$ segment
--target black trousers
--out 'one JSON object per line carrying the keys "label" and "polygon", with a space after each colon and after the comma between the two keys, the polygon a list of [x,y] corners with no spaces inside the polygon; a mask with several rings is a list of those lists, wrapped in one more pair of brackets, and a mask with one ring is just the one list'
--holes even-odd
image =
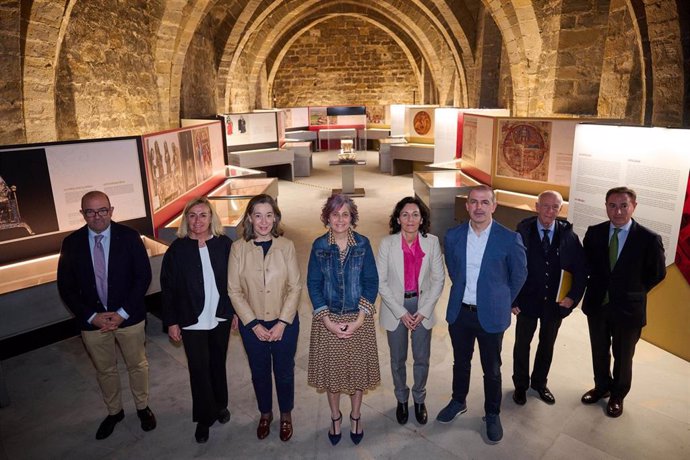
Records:
{"label": "black trousers", "polygon": [[[625,325],[616,320],[608,307],[604,305],[599,312],[587,315],[591,347],[595,388],[601,392],[610,391],[612,397],[623,399],[630,392],[632,377],[632,363],[636,345],[641,335],[641,328]],[[613,372],[611,372],[611,351],[614,359]]]}
{"label": "black trousers", "polygon": [[220,411],[227,408],[228,402],[226,367],[226,358],[230,332],[231,320],[220,322],[213,330],[188,330],[182,329],[182,339],[188,363],[193,406],[193,421],[210,426],[216,421]]}
{"label": "black trousers", "polygon": [[561,317],[545,319],[527,316],[521,313],[517,315],[517,320],[513,353],[513,381],[516,389],[525,390],[530,387],[530,345],[539,321],[539,335],[533,370],[531,376],[531,386],[537,390],[546,387],[548,374],[551,366],[556,338],[562,321]]}
{"label": "black trousers", "polygon": [[475,341],[479,344],[480,361],[484,375],[483,379],[484,385],[485,402],[484,406],[486,414],[499,414],[502,396],[501,379],[501,355],[503,332],[497,333],[489,333],[482,328],[479,322],[477,314],[462,307],[455,322],[449,325],[449,333],[454,352],[452,398],[461,403],[465,403],[469,391],[471,368],[471,364]]}

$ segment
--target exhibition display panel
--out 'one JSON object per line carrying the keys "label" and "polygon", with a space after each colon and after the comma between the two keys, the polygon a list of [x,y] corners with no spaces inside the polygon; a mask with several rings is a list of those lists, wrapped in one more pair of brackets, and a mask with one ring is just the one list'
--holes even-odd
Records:
{"label": "exhibition display panel", "polygon": [[[214,200],[214,206],[227,236],[233,240],[238,239],[241,230],[238,230],[245,210],[251,198],[240,198],[226,197],[226,198]],[[181,221],[182,216],[180,215],[164,226],[159,232],[159,237],[164,240],[172,242],[176,237],[176,233]]]}
{"label": "exhibition display panel", "polygon": [[277,200],[278,192],[278,180],[275,178],[263,178],[243,179],[239,178],[237,179],[229,179],[208,194],[208,198],[214,199],[241,198],[252,197],[261,194],[268,194]]}
{"label": "exhibition display panel", "polygon": [[357,130],[365,128],[367,123],[366,108],[363,106],[331,106],[327,107],[309,107],[309,129],[318,133],[317,151],[341,148],[341,139],[357,139]]}
{"label": "exhibition display panel", "polygon": [[409,174],[413,172],[415,163],[422,164],[434,163],[434,144],[406,143],[396,143],[389,146],[390,153],[391,169],[390,171],[391,175]]}
{"label": "exhibition display panel", "polygon": [[429,208],[431,212],[431,232],[436,235],[442,240],[447,230],[457,224],[454,218],[455,197],[461,193],[466,193],[469,188],[479,184],[476,180],[460,171],[442,171],[414,172],[413,177],[413,187],[415,195],[421,199]]}

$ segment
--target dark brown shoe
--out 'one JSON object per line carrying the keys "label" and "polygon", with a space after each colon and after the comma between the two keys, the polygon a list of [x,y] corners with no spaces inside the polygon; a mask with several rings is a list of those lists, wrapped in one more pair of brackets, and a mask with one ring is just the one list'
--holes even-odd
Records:
{"label": "dark brown shoe", "polygon": [[268,416],[262,415],[260,419],[259,424],[257,428],[257,435],[258,439],[265,439],[270,433],[270,425],[273,419],[272,413]]}
{"label": "dark brown shoe", "polygon": [[613,418],[616,418],[622,415],[623,411],[623,400],[619,398],[615,397],[611,397],[608,402],[606,410],[607,415]]}
{"label": "dark brown shoe", "polygon": [[585,393],[580,400],[584,404],[593,404],[597,402],[603,398],[607,398],[611,395],[609,391],[602,392],[598,389],[594,388]]}
{"label": "dark brown shoe", "polygon": [[281,441],[286,441],[290,440],[293,434],[293,428],[291,420],[281,420],[280,425],[280,432],[279,434]]}

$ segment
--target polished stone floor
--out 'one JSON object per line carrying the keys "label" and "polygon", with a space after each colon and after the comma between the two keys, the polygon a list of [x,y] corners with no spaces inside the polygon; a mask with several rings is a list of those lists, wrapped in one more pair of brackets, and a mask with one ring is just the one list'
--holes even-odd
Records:
{"label": "polished stone floor", "polygon": [[[147,433],[141,432],[127,384],[123,378],[125,419],[107,440],[95,441],[95,431],[105,414],[92,367],[77,337],[1,362],[12,404],[0,410],[0,459],[199,458],[269,458],[456,459],[493,458],[520,459],[690,459],[690,364],[641,340],[635,358],[633,389],[625,402],[625,413],[618,419],[609,419],[604,413],[605,403],[584,407],[579,397],[593,385],[585,316],[578,310],[562,323],[549,383],[558,403],[548,407],[531,391],[526,406],[516,406],[511,399],[513,328],[505,332],[503,356],[503,403],[501,416],[506,436],[499,445],[489,445],[484,434],[482,377],[479,362],[475,356],[467,413],[445,426],[432,420],[450,397],[452,353],[444,317],[448,293],[447,285],[436,309],[440,320],[434,330],[427,400],[431,421],[423,427],[412,420],[402,427],[396,421],[385,333],[378,329],[378,346],[383,383],[365,395],[362,411],[366,437],[355,447],[347,436],[348,423],[343,424],[344,438],[333,448],[326,437],[330,414],[325,396],[306,385],[311,307],[305,290],[300,308],[301,332],[296,360],[295,435],[287,444],[280,441],[275,431],[263,442],[256,439],[257,410],[244,350],[238,334],[232,333],[227,367],[232,418],[228,424],[212,426],[208,444],[195,444],[189,384],[183,349],[170,343],[157,318],[149,314],[147,351],[150,364],[150,405],[159,420],[157,430]],[[295,241],[304,275],[311,241],[324,231],[317,216],[332,187],[339,187],[339,167],[329,167],[326,160],[336,158],[333,153],[314,154],[314,173],[293,183],[281,181],[279,199],[287,236]],[[392,177],[378,173],[376,152],[366,153],[367,165],[356,169],[356,185],[366,187],[366,197],[356,199],[361,212],[358,230],[371,238],[375,251],[386,232],[388,217],[397,199],[413,193],[410,176]],[[341,403],[345,420],[349,411],[349,400]]]}

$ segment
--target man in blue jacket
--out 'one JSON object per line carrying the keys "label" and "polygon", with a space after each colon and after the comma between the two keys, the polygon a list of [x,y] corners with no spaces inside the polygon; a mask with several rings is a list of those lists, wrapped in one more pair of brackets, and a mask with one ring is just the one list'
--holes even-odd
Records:
{"label": "man in blue jacket", "polygon": [[145,320],[146,312],[144,297],[152,278],[149,260],[144,246],[139,235],[135,230],[111,221],[113,208],[107,195],[99,191],[90,191],[82,197],[80,212],[87,224],[64,239],[59,259],[57,275],[58,288],[63,301],[76,317],[82,331],[82,339],[96,369],[98,382],[109,414],[101,423],[96,434],[96,439],[104,439],[111,435],[115,427],[125,417],[122,407],[120,383],[116,359],[118,344],[126,363],[130,386],[142,428],[145,432],[156,428],[156,420],[148,405],[148,364],[145,352]]}
{"label": "man in blue jacket", "polygon": [[[586,263],[583,247],[569,222],[556,219],[560,211],[563,201],[561,194],[556,191],[547,190],[540,194],[536,203],[537,216],[528,218],[519,223],[517,229],[527,249],[528,277],[513,306],[513,313],[517,316],[513,354],[513,380],[515,387],[513,399],[517,405],[526,404],[526,391],[531,386],[547,404],[555,404],[555,398],[547,386],[547,377],[551,366],[556,338],[562,321],[580,301],[584,293],[587,281]],[[571,282],[563,299],[557,299],[562,270],[568,271]],[[539,337],[533,370],[530,377],[530,345],[537,327],[539,321]]]}
{"label": "man in blue jacket", "polygon": [[442,423],[449,423],[458,415],[467,411],[466,399],[469,389],[471,362],[475,339],[478,343],[484,378],[485,403],[484,408],[488,442],[497,443],[502,439],[503,433],[499,415],[502,395],[501,382],[501,353],[503,334],[511,323],[511,307],[527,276],[525,250],[520,235],[493,221],[492,217],[497,205],[494,192],[489,186],[480,185],[472,188],[467,198],[466,207],[471,221],[452,228],[445,235],[445,259],[452,284],[446,316],[454,354],[452,399],[436,418]]}

